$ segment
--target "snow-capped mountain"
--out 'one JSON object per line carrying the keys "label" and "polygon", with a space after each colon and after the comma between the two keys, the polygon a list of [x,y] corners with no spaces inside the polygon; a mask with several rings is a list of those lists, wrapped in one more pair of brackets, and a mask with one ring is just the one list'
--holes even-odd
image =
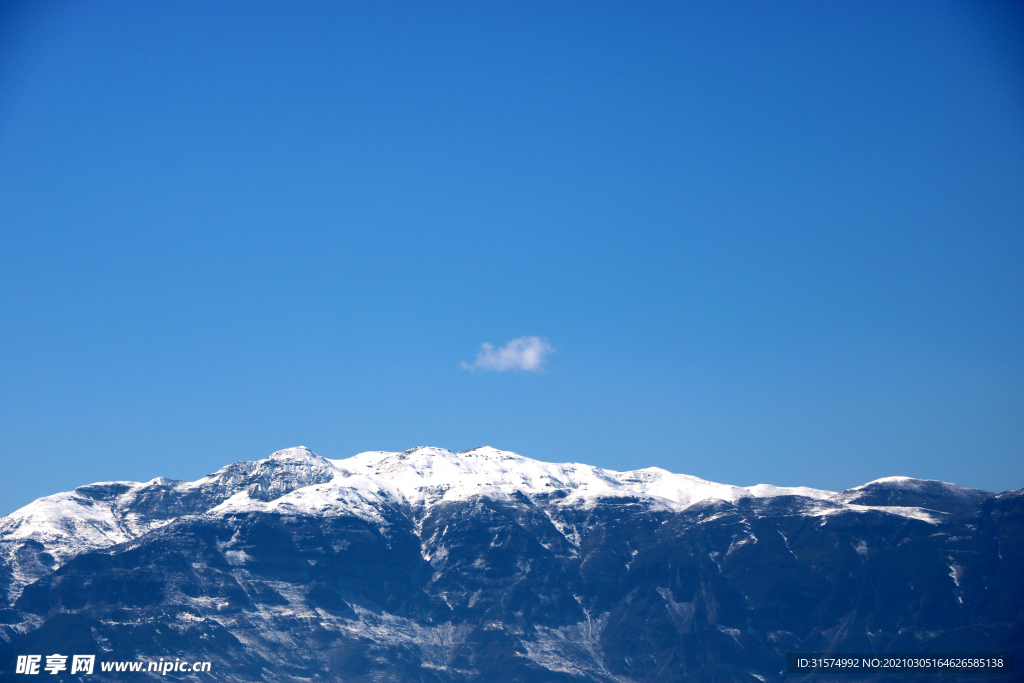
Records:
{"label": "snow-capped mountain", "polygon": [[999,495],[940,482],[890,477],[838,493],[801,487],[729,486],[655,468],[619,472],[577,463],[547,463],[487,447],[459,453],[427,447],[329,460],[298,446],[261,460],[235,463],[197,481],[103,482],[42,498],[0,520],[0,644],[0,673],[8,670],[4,656],[35,642],[53,644],[73,636],[112,656],[170,656],[182,637],[221,664],[213,680],[276,680],[283,675],[313,680],[529,680],[630,681],[707,679],[780,680],[783,653],[858,646],[863,651],[909,651],[972,639],[981,650],[1014,641],[1022,623],[1021,600],[1001,601],[1000,591],[1021,589],[1021,548],[1010,540],[1020,528],[1022,499],[1018,491]]}
{"label": "snow-capped mountain", "polygon": [[[403,452],[368,451],[346,459],[328,460],[301,446],[275,452],[264,460],[235,463],[192,483],[158,478],[145,482],[103,482],[44,497],[0,519],[0,550],[14,571],[12,591],[59,566],[79,553],[127,542],[180,517],[199,514],[226,515],[246,512],[355,515],[371,520],[380,520],[380,508],[398,505],[422,510],[442,501],[467,500],[477,496],[507,497],[517,493],[529,496],[563,494],[556,505],[577,505],[612,497],[642,498],[653,507],[680,510],[701,501],[792,496],[843,503],[846,509],[862,509],[869,495],[887,512],[931,520],[935,512],[914,506],[892,506],[891,495],[882,502],[875,490],[881,483],[900,482],[899,492],[917,491],[930,486],[959,500],[977,500],[990,494],[949,484],[897,477],[873,482],[841,494],[804,487],[787,488],[763,484],[751,487],[724,485],[654,467],[622,472],[576,463],[546,463],[489,447],[454,453],[442,448],[420,447]],[[49,557],[41,564],[31,555],[13,553],[17,539],[38,542]],[[828,515],[836,506],[823,506],[819,512]]]}

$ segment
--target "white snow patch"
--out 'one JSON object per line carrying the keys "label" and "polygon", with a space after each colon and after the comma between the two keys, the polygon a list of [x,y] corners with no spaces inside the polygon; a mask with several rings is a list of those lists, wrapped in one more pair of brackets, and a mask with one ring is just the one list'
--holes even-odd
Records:
{"label": "white snow patch", "polygon": [[601,679],[625,683],[626,680],[612,674],[606,667],[600,647],[600,634],[607,620],[607,614],[592,619],[589,615],[587,621],[557,628],[537,626],[535,639],[531,640],[525,638],[521,641],[527,652],[526,656],[535,663],[549,670],[562,672],[578,677],[597,677]]}
{"label": "white snow patch", "polygon": [[955,583],[954,595],[959,604],[963,604],[962,594],[960,581],[963,575],[963,567],[954,563],[951,557],[949,559],[950,563],[949,568],[950,570],[949,575]]}
{"label": "white snow patch", "polygon": [[810,508],[804,511],[805,515],[823,517],[821,524],[823,527],[828,516],[845,512],[856,512],[860,513],[871,512],[881,512],[926,522],[932,524],[937,524],[942,521],[940,517],[943,513],[916,507],[884,506],[870,506],[848,503],[833,507]]}

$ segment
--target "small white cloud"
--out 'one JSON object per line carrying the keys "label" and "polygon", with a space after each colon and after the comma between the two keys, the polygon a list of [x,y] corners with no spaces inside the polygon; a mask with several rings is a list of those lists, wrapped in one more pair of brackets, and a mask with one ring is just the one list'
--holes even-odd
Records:
{"label": "small white cloud", "polygon": [[535,336],[524,336],[512,340],[500,348],[496,348],[491,344],[486,342],[482,344],[481,350],[473,363],[460,362],[462,368],[468,370],[483,370],[499,372],[511,370],[539,371],[546,357],[555,350],[547,341]]}

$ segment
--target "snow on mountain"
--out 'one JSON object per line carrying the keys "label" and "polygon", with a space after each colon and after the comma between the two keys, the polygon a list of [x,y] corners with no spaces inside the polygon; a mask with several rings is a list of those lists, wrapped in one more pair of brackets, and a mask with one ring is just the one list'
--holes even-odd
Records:
{"label": "snow on mountain", "polygon": [[621,472],[579,463],[546,463],[488,446],[456,453],[441,448],[419,447],[403,452],[368,451],[345,459],[328,460],[303,447],[280,450],[261,460],[238,462],[191,483],[160,478],[145,482],[108,482],[79,487],[73,491],[44,497],[0,519],[0,558],[11,570],[9,585],[13,592],[82,552],[127,542],[187,515],[230,515],[261,511],[287,514],[352,515],[378,523],[388,511],[419,516],[438,502],[464,500],[479,496],[504,497],[522,494],[555,505],[595,505],[600,498],[637,497],[662,508],[681,510],[702,501],[798,496],[815,501],[813,514],[875,510],[934,522],[937,516],[920,508],[950,512],[961,502],[974,501],[991,494],[948,484],[896,477],[883,479],[839,493],[802,487],[780,487],[764,484],[742,487],[716,483],[654,467]]}
{"label": "snow on mountain", "polygon": [[301,462],[321,466],[329,462],[332,477],[313,486],[297,487],[278,497],[270,498],[255,496],[247,489],[238,491],[210,510],[209,514],[234,514],[253,511],[316,514],[352,514],[370,520],[379,520],[381,508],[407,505],[428,506],[441,501],[463,500],[477,496],[506,496],[518,493],[533,496],[559,492],[567,495],[557,502],[564,505],[585,504],[603,497],[643,497],[677,510],[706,499],[733,501],[741,498],[795,495],[824,500],[835,493],[802,487],[790,488],[761,485],[746,488],[708,482],[692,476],[675,474],[659,468],[620,472],[577,463],[556,464],[538,461],[510,452],[487,447],[456,453],[441,448],[419,447],[403,452],[374,451],[361,453],[346,459],[325,460],[302,447],[275,453],[270,459],[282,462]]}
{"label": "snow on mountain", "polygon": [[621,472],[578,463],[546,463],[506,451],[485,447],[457,453],[438,448],[421,447],[398,453],[378,451],[361,453],[350,458],[330,461],[339,471],[365,474],[394,486],[409,503],[429,503],[436,499],[457,500],[480,495],[494,495],[520,492],[528,495],[549,494],[557,490],[567,493],[569,503],[602,497],[637,496],[657,499],[676,508],[682,508],[703,500],[716,499],[732,502],[741,498],[795,495],[819,499],[829,498],[836,493],[803,487],[789,488],[766,485],[742,487],[713,483],[692,476],[672,473],[657,467]]}
{"label": "snow on mountain", "polygon": [[136,491],[147,484],[133,482],[107,482],[40,498],[0,520],[0,536],[5,540],[30,539],[46,544],[58,540],[62,541],[57,560],[65,559],[59,555],[73,555],[85,548],[104,546],[122,542],[134,537],[141,529],[128,527],[117,515],[107,496],[94,496],[89,493],[104,491],[113,492],[115,496],[131,491]]}
{"label": "snow on mountain", "polygon": [[386,483],[368,476],[340,471],[332,480],[302,487],[270,500],[259,499],[246,490],[239,491],[208,511],[212,515],[224,515],[254,512],[326,515],[334,514],[353,515],[372,521],[382,521],[380,510],[401,501],[400,494]]}
{"label": "snow on mountain", "polygon": [[879,479],[841,492],[832,497],[831,501],[849,505],[885,507],[923,508],[943,512],[952,513],[977,502],[991,495],[988,491],[963,487],[942,481],[917,479],[903,476],[893,476]]}
{"label": "snow on mountain", "polygon": [[235,463],[193,482],[157,478],[147,482],[102,482],[41,498],[0,519],[0,540],[30,539],[45,543],[56,537],[63,539],[72,555],[87,547],[101,547],[127,541],[186,514],[202,514],[226,499],[241,494],[260,500],[272,500],[295,489],[329,481],[338,473],[327,460],[302,447],[277,452],[260,461]]}
{"label": "snow on mountain", "polygon": [[303,447],[277,451],[267,459],[234,463],[194,482],[157,478],[147,482],[102,482],[41,498],[0,519],[0,561],[11,569],[9,590],[15,594],[24,586],[56,568],[80,553],[126,542],[186,515],[203,514],[233,496],[244,496],[248,499],[269,501],[297,489],[332,480],[338,472],[329,462]]}

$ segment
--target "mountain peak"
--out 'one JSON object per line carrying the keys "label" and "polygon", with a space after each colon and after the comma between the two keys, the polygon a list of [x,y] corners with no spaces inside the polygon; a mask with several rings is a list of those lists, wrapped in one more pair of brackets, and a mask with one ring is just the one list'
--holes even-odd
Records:
{"label": "mountain peak", "polygon": [[892,476],[878,479],[836,494],[833,501],[851,504],[874,506],[915,507],[944,512],[954,513],[993,495],[987,491],[962,487],[957,485],[936,480],[920,479],[903,476]]}
{"label": "mountain peak", "polygon": [[[512,452],[504,451],[487,445],[477,447],[456,453],[456,455],[494,455],[509,454]],[[513,452],[512,455],[516,455]]]}
{"label": "mountain peak", "polygon": [[326,460],[303,445],[276,451],[269,456],[269,460],[286,461],[322,461]]}

